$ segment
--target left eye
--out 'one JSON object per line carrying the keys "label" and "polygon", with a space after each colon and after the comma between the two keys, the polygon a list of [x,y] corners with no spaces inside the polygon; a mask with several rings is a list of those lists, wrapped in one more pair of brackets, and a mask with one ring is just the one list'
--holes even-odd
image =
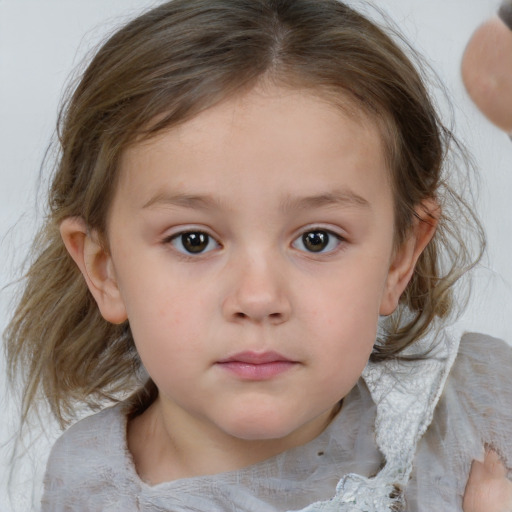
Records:
{"label": "left eye", "polygon": [[312,253],[324,253],[333,251],[341,244],[341,237],[327,230],[317,229],[305,232],[293,242],[292,246],[297,249]]}
{"label": "left eye", "polygon": [[189,232],[182,232],[170,238],[170,243],[180,252],[186,254],[199,254],[208,252],[218,247],[219,245],[213,237],[204,232],[198,231],[191,231]]}

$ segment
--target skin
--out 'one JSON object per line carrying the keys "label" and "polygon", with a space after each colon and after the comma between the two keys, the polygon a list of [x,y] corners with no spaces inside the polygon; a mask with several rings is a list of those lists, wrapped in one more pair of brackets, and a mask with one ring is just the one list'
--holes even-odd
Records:
{"label": "skin", "polygon": [[507,477],[507,471],[503,463],[495,452],[491,450],[486,453],[483,461],[474,461],[472,465],[471,471],[464,497],[463,508],[464,512],[512,512],[512,483]]}
{"label": "skin", "polygon": [[[394,244],[393,200],[381,139],[375,124],[367,119],[350,117],[312,93],[260,86],[244,95],[230,99],[178,127],[171,128],[151,140],[131,146],[122,157],[119,182],[108,219],[108,251],[78,217],[65,220],[61,226],[62,239],[82,271],[105,319],[119,324],[128,318],[140,357],[159,390],[159,398],[128,426],[128,445],[141,478],[151,484],[179,478],[239,469],[311,440],[325,428],[339,407],[339,402],[356,384],[371,352],[380,315],[390,315],[413,272],[415,263],[436,229],[432,223],[416,221],[402,247]],[[221,361],[242,351],[279,353],[292,363],[282,372],[264,379],[245,379],[227,370]],[[203,253],[187,254],[181,233],[206,233],[208,242]],[[305,247],[302,235],[320,232],[330,241],[318,253]]]}
{"label": "skin", "polygon": [[512,31],[496,16],[486,22],[476,30],[467,45],[462,62],[462,75],[467,91],[475,103],[486,117],[493,123],[507,133],[512,134]]}

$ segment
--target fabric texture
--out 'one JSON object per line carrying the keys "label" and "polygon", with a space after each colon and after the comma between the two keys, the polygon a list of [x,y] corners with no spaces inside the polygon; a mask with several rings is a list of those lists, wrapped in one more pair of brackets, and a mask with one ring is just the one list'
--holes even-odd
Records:
{"label": "fabric texture", "polygon": [[[377,446],[384,458],[385,463],[381,470],[373,477],[352,473],[343,477],[337,485],[335,496],[329,500],[312,504],[300,512],[376,512],[403,511],[405,507],[403,490],[409,482],[418,443],[430,424],[436,407],[457,354],[459,339],[443,331],[419,340],[403,351],[401,359],[393,359],[377,363],[369,362],[362,375],[376,406],[376,416],[374,429]],[[429,357],[417,358],[421,354]],[[412,360],[405,359],[408,355]]]}
{"label": "fabric texture", "polygon": [[[190,478],[149,486],[138,477],[126,444],[126,418],[123,404],[112,407],[79,422],[64,433],[54,446],[48,462],[42,506],[42,512],[80,511],[209,512],[269,512],[311,509],[311,503],[332,501],[339,481],[351,473],[369,479],[377,475],[386,462],[375,428],[378,417],[375,390],[371,391],[363,378],[357,384],[344,400],[342,409],[323,433],[309,443],[238,471],[209,476]],[[501,455],[508,468],[512,468],[512,348],[500,340],[477,334],[467,334],[461,340],[459,352],[436,406],[431,424],[418,442],[412,462],[412,471],[405,488],[406,510],[412,512],[461,511],[463,494],[473,459],[483,459],[484,445],[489,445]],[[399,447],[403,438],[399,426],[387,425],[392,451]],[[391,397],[392,393],[384,392],[384,397]]]}

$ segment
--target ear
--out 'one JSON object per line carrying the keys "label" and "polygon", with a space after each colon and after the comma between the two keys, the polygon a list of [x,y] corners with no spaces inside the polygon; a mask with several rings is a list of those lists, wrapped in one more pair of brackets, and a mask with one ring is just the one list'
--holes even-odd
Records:
{"label": "ear", "polygon": [[115,324],[120,324],[127,319],[126,310],[118,286],[111,257],[100,241],[97,233],[89,230],[83,219],[79,217],[72,217],[64,219],[60,226],[60,233],[66,248],[84,276],[86,283],[98,306],[103,317],[108,321]]}
{"label": "ear", "polygon": [[409,233],[400,247],[395,250],[390,266],[380,307],[380,315],[387,316],[393,313],[398,306],[400,297],[408,284],[412,276],[419,257],[430,241],[435,233],[440,213],[440,207],[434,199],[424,200],[416,209],[416,216]]}

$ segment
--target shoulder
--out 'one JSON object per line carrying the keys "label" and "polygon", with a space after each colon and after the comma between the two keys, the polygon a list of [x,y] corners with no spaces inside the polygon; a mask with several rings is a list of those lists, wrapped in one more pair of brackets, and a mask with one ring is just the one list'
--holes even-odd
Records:
{"label": "shoulder", "polygon": [[[91,500],[100,500],[102,495],[110,495],[116,487],[127,486],[129,462],[129,457],[126,445],[126,418],[123,405],[119,404],[79,421],[62,434],[53,447],[48,460],[44,482],[43,511],[74,510],[87,510],[94,506]],[[99,509],[104,506],[98,502]]]}
{"label": "shoulder", "polygon": [[462,336],[458,355],[451,372],[448,384],[455,390],[459,401],[462,401],[474,418],[491,422],[500,418],[512,420],[512,346],[504,341],[490,336],[477,333],[467,333]]}
{"label": "shoulder", "polygon": [[[482,372],[491,365],[498,370],[505,364],[512,362],[512,345],[500,339],[487,335],[479,333],[465,333],[462,337],[457,358],[454,367],[455,372],[460,369],[469,366],[473,368],[479,368]],[[507,375],[511,374],[508,371]]]}
{"label": "shoulder", "polygon": [[110,450],[113,445],[120,443],[119,435],[121,434],[124,421],[122,409],[119,405],[105,409],[100,412],[84,418],[73,425],[63,433],[53,446],[48,463],[49,468],[57,463],[61,466],[66,464],[72,459],[74,463],[82,457],[86,448],[88,455],[95,452],[102,453],[105,449]]}
{"label": "shoulder", "polygon": [[504,341],[486,335],[475,333],[468,333],[462,337],[459,353],[451,373],[449,384],[452,388],[457,400],[465,410],[470,422],[478,433],[483,443],[496,449],[506,460],[508,466],[512,468],[512,346]]}
{"label": "shoulder", "polygon": [[418,446],[413,479],[408,488],[409,510],[461,510],[464,491],[468,478],[472,461],[483,457],[485,444],[491,446],[502,456],[508,467],[512,467],[512,347],[504,341],[479,333],[469,333],[462,336],[458,353],[435,411],[433,421]]}

